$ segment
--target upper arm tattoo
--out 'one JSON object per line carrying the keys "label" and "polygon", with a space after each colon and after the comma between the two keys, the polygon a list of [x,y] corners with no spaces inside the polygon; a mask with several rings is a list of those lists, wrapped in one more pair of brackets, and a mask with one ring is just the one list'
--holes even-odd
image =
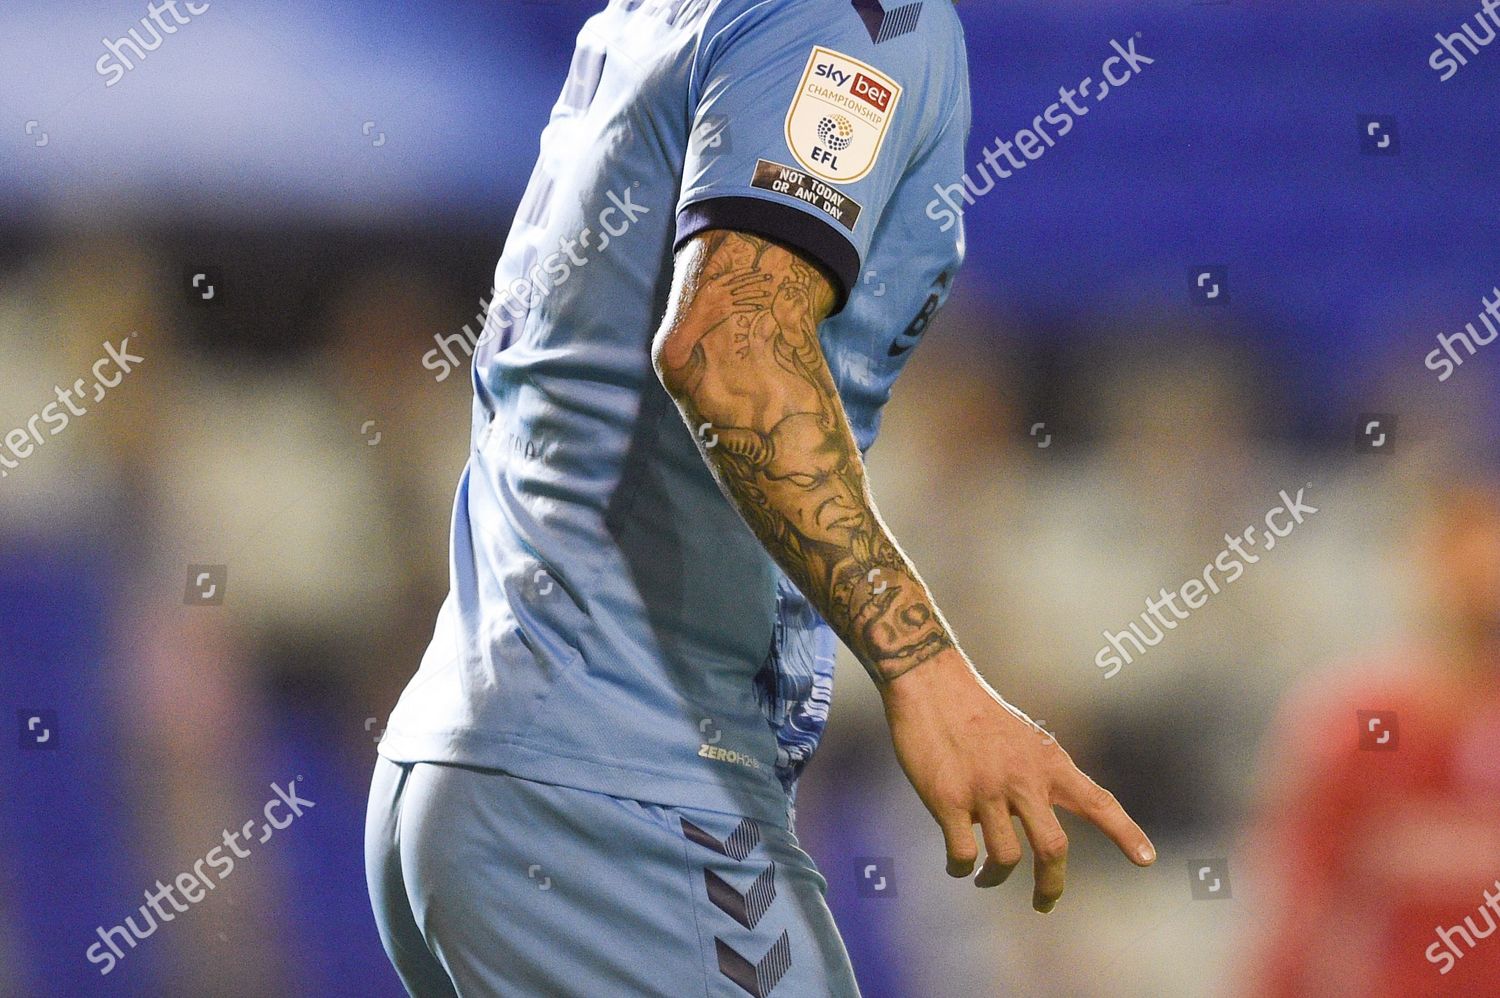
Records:
{"label": "upper arm tattoo", "polygon": [[703,450],[716,478],[769,552],[818,608],[878,681],[887,681],[952,645],[952,638],[920,580],[887,531],[869,497],[863,464],[818,339],[818,324],[833,309],[833,289],[819,270],[780,246],[748,234],[718,230],[705,233],[684,252],[673,309],[658,345],[658,368],[693,429],[707,425],[700,438],[718,439]]}

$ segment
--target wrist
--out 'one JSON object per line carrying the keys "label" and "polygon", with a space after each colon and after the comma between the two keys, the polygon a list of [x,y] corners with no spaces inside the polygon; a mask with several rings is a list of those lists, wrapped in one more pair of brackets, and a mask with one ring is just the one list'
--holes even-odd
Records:
{"label": "wrist", "polygon": [[951,645],[941,651],[921,661],[906,667],[891,677],[877,677],[877,686],[886,705],[914,699],[925,699],[941,688],[950,688],[954,682],[972,681],[976,675],[966,656],[955,646]]}

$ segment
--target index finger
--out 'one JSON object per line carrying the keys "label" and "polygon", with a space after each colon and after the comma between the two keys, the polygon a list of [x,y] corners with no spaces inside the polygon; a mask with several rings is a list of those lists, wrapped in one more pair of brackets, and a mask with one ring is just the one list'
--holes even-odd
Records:
{"label": "index finger", "polygon": [[1148,866],[1156,860],[1156,853],[1154,847],[1144,832],[1129,816],[1113,795],[1080,771],[1076,771],[1077,779],[1070,784],[1058,788],[1056,799],[1059,805],[1093,823],[1111,839],[1132,862],[1140,866]]}

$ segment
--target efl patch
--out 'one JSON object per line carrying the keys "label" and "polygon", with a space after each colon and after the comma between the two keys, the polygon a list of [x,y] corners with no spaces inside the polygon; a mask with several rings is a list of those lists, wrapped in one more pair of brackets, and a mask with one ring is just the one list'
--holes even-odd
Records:
{"label": "efl patch", "polygon": [[833,50],[815,46],[785,121],[785,140],[798,163],[815,176],[834,183],[850,183],[865,177],[874,167],[903,91],[899,84],[868,65]]}
{"label": "efl patch", "polygon": [[861,204],[834,188],[811,177],[795,168],[765,160],[758,160],[751,186],[796,198],[823,212],[852,232],[862,209]]}

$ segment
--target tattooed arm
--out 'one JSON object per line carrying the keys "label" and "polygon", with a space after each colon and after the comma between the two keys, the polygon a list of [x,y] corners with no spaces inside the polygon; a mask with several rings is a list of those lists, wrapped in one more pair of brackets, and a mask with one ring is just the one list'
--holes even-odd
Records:
{"label": "tattooed arm", "polygon": [[868,494],[863,464],[818,341],[817,324],[833,307],[833,293],[826,279],[813,267],[765,240],[726,231],[712,231],[682,259],[694,306],[689,322],[673,325],[658,341],[657,363],[664,382],[676,397],[690,425],[718,438],[707,454],[718,481],[765,546],[841,636],[878,683],[886,683],[955,644],[925,588],[881,521]]}
{"label": "tattooed arm", "polygon": [[1065,752],[985,683],[963,654],[924,584],[881,520],[867,486],[864,466],[819,342],[817,326],[833,310],[834,292],[823,272],[777,244],[743,233],[712,229],[690,240],[679,253],[671,303],[652,348],[656,370],[697,437],[715,478],[773,558],[815,605],[880,687],[899,760],[912,783],[945,832],[950,875],[966,876],[977,859],[972,824],[981,823],[988,857],[975,883],[991,887],[1005,880],[1022,855],[1010,818],[1020,817],[1036,858],[1035,908],[1049,911],[1062,891],[1067,839],[1051,807],[1056,803],[1089,817],[1142,866],[1155,858],[1146,837],[1109,794],[1076,769]]}

